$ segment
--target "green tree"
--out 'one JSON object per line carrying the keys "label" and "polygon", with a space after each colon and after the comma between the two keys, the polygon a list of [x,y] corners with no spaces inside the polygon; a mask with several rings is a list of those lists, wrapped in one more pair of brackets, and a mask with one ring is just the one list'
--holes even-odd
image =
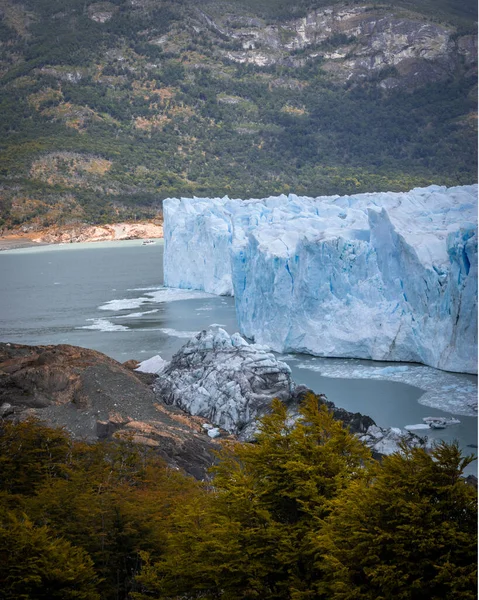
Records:
{"label": "green tree", "polygon": [[174,525],[163,560],[146,566],[138,579],[144,588],[144,594],[136,594],[135,598],[173,598],[183,594],[190,598],[222,598],[226,599],[253,598],[272,599],[289,598],[304,599],[312,597],[312,584],[318,575],[309,546],[309,532],[318,528],[323,518],[329,514],[331,500],[354,480],[362,475],[361,465],[369,460],[369,451],[338,422],[333,419],[324,406],[318,406],[318,398],[311,394],[302,405],[300,418],[293,423],[284,404],[274,401],[272,413],[262,419],[255,444],[236,444],[221,455],[221,463],[214,469],[213,494],[206,494],[174,514]]}
{"label": "green tree", "polygon": [[371,470],[369,478],[355,481],[344,494],[333,502],[333,510],[320,536],[316,536],[317,550],[317,564],[327,577],[318,583],[318,590],[331,600],[376,600],[393,598],[399,600],[472,600],[477,597],[477,492],[461,478],[464,467],[472,461],[471,457],[464,458],[456,445],[441,443],[430,455],[424,449],[403,447],[401,452],[386,458]]}
{"label": "green tree", "polygon": [[20,517],[0,508],[0,599],[9,600],[99,600],[100,596],[96,591],[97,580],[92,561],[84,550],[74,547],[67,541],[56,536],[45,527],[35,527],[26,516]]}
{"label": "green tree", "polygon": [[65,431],[58,429],[49,428],[32,419],[19,423],[3,422],[0,427],[0,492],[6,491],[10,494],[33,495],[38,486],[43,484],[46,479],[50,479],[65,475],[67,471],[67,465],[70,459],[72,443]]}

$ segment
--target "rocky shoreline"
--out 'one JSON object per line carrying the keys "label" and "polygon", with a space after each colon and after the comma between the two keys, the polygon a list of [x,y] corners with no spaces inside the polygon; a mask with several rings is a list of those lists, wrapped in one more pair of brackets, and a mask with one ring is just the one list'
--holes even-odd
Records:
{"label": "rocky shoreline", "polygon": [[163,237],[163,226],[158,222],[139,222],[135,223],[122,223],[98,225],[79,224],[61,227],[55,226],[43,230],[25,229],[4,232],[0,237],[0,250],[7,250],[40,246],[50,244],[83,243],[105,241],[118,241],[136,239],[157,239]]}
{"label": "rocky shoreline", "polygon": [[[272,399],[279,396],[285,403],[293,420],[297,414],[299,405],[305,396],[314,393],[303,386],[298,386],[291,380],[289,368],[266,351],[221,331],[202,332],[190,341],[156,374],[139,372],[136,360],[121,364],[99,352],[69,345],[49,346],[30,346],[0,342],[0,419],[24,420],[32,416],[51,426],[65,428],[74,438],[92,442],[108,439],[125,439],[154,448],[170,467],[183,470],[198,479],[204,479],[215,460],[215,452],[227,440],[251,441],[256,430],[255,419],[267,413]],[[324,405],[368,445],[376,458],[398,450],[400,443],[405,442],[410,446],[425,446],[424,440],[409,432],[378,427],[370,417],[338,408],[323,395],[314,394],[319,403]]]}

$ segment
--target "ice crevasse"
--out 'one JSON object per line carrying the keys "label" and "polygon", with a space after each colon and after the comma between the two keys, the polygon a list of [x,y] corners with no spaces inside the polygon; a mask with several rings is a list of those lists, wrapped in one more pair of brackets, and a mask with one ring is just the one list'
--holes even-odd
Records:
{"label": "ice crevasse", "polygon": [[168,199],[164,201],[164,280],[166,286],[197,289],[220,295],[234,295],[239,328],[243,335],[278,352],[295,351],[321,356],[419,362],[442,370],[477,373],[477,185],[450,188],[432,186],[403,193],[370,193],[347,196],[303,197],[292,195],[249,200],[197,198]]}

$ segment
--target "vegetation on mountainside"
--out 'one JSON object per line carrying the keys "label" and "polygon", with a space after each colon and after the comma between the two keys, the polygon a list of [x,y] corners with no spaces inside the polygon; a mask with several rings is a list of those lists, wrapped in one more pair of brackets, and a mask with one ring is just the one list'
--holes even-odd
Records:
{"label": "vegetation on mountainside", "polygon": [[[191,15],[197,6],[190,0],[136,3],[134,7],[123,0],[99,3],[90,1],[2,0],[0,75],[0,228],[35,222],[38,226],[82,221],[95,223],[151,217],[161,211],[161,199],[178,195],[256,197],[292,192],[309,195],[404,189],[434,183],[449,185],[472,183],[476,178],[475,75],[451,73],[449,79],[414,89],[385,93],[374,80],[343,87],[321,69],[321,59],[307,60],[302,67],[242,65],[227,60],[217,49],[236,49],[236,43],[209,29],[195,30]],[[287,16],[289,3],[276,0],[261,4],[271,17]],[[473,19],[469,2],[461,3],[461,18]],[[440,7],[454,20],[454,11],[448,0],[443,0]],[[301,10],[322,2],[295,2]],[[241,0],[252,12],[257,3]],[[392,74],[386,70],[375,77],[380,80]],[[426,0],[415,6],[430,11]],[[161,40],[170,31],[168,44]]]}
{"label": "vegetation on mountainside", "polygon": [[460,477],[470,458],[463,458],[455,445],[441,444],[430,456],[422,449],[407,450],[375,463],[368,450],[321,407],[313,394],[303,403],[301,419],[292,425],[283,404],[275,400],[272,413],[261,421],[260,433],[255,444],[235,444],[223,450],[210,483],[202,485],[166,467],[150,451],[124,443],[85,444],[71,441],[65,433],[30,422],[18,424],[3,423],[0,429],[0,584],[3,598],[157,599],[194,598],[326,599],[379,598],[473,600],[476,588],[477,492]]}

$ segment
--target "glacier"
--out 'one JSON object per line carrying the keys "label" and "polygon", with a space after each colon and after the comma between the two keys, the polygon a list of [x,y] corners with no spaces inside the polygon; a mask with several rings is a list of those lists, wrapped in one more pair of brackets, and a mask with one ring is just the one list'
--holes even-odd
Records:
{"label": "glacier", "polygon": [[242,335],[277,352],[298,352],[327,357],[356,358],[389,361],[416,362],[447,371],[477,373],[477,185],[455,187],[431,186],[404,192],[369,193],[346,196],[301,197],[294,195],[245,200],[222,198],[185,198],[164,200],[164,284],[168,287],[200,290],[217,295],[234,295],[239,327]]}

